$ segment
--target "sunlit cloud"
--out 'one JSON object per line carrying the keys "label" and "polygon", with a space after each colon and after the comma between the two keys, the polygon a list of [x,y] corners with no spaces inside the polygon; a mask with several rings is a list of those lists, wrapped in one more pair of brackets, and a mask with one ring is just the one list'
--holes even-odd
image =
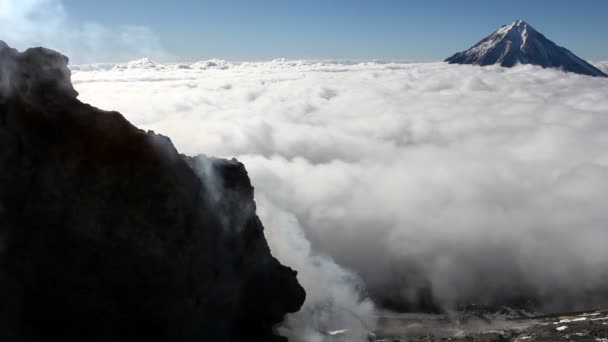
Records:
{"label": "sunlit cloud", "polygon": [[[285,263],[300,270],[299,278],[311,293],[308,304],[327,299],[317,287],[347,286],[340,304],[364,317],[370,317],[371,303],[360,301],[358,276],[375,297],[395,299],[415,307],[422,290],[429,290],[437,304],[447,309],[466,301],[491,302],[522,295],[544,300],[549,307],[591,305],[608,285],[607,212],[604,205],[608,200],[608,80],[528,66],[514,68],[459,66],[436,63],[403,64],[397,63],[330,63],[279,60],[271,62],[234,64],[221,61],[222,69],[149,63],[148,67],[77,67],[73,79],[81,100],[108,110],[118,110],[139,127],[168,135],[182,153],[235,157],[244,162],[255,186],[259,210],[274,254]],[[326,255],[323,267],[315,263],[319,255]],[[341,275],[353,281],[339,284]],[[326,269],[342,270],[332,276]]]}

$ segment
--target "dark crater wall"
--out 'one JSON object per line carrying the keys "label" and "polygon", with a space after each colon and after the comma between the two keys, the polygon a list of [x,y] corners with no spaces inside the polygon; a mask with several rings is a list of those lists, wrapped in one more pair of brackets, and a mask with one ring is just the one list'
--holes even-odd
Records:
{"label": "dark crater wall", "polygon": [[0,41],[0,341],[271,341],[281,339],[273,334],[273,328],[287,313],[298,311],[305,299],[305,292],[296,279],[296,272],[280,264],[271,254],[264,236],[262,224],[256,214],[253,189],[244,166],[237,161],[179,155],[167,137],[136,129],[120,113],[102,111],[79,101],[71,83],[66,57],[48,49],[36,48],[20,53]]}

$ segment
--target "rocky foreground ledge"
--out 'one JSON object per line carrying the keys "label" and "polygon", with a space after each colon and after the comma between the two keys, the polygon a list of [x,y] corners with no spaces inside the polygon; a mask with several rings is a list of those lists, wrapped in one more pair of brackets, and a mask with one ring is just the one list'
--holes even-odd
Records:
{"label": "rocky foreground ledge", "polygon": [[452,320],[421,318],[385,318],[380,320],[377,332],[377,342],[441,342],[445,341],[466,342],[555,342],[563,341],[580,342],[608,342],[608,310],[596,310],[587,312],[567,313],[516,319],[496,319],[492,320],[471,318],[464,320]]}
{"label": "rocky foreground ledge", "polygon": [[263,227],[255,212],[253,189],[244,166],[239,161],[180,156],[167,137],[136,129],[120,113],[102,111],[79,101],[70,80],[66,57],[49,49],[37,48],[20,53],[0,41],[0,341],[273,341],[282,339],[274,335],[273,329],[287,313],[298,311],[305,299],[305,292],[296,280],[296,272],[280,264],[271,254],[263,233]]}

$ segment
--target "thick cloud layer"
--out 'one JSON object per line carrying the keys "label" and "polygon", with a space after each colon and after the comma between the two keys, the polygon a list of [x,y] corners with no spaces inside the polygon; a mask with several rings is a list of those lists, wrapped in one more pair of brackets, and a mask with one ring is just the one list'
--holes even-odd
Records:
{"label": "thick cloud layer", "polygon": [[[440,63],[412,64],[386,63],[315,63],[280,60],[274,62],[233,64],[222,61],[222,68],[153,65],[148,67],[80,68],[72,77],[82,100],[106,109],[117,109],[138,126],[169,135],[181,151],[188,154],[204,153],[241,159],[246,165],[256,188],[256,196],[272,249],[281,261],[299,268],[301,281],[310,292],[309,307],[335,299],[341,307],[371,324],[372,303],[360,301],[358,275],[376,298],[414,309],[436,304],[446,310],[464,302],[489,303],[533,297],[549,307],[573,308],[600,304],[608,287],[608,212],[605,207],[608,200],[608,80],[525,66],[513,68],[457,66]],[[321,254],[332,257],[340,267]]]}

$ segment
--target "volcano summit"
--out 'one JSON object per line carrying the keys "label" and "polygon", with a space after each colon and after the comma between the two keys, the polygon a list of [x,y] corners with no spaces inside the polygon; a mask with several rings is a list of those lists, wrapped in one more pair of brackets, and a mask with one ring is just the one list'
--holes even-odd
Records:
{"label": "volcano summit", "polygon": [[577,56],[567,49],[559,46],[534,29],[531,25],[522,20],[518,20],[508,25],[504,25],[492,34],[479,42],[468,50],[457,53],[444,61],[453,64],[471,64],[484,66],[488,65],[499,64],[504,67],[512,67],[518,64],[527,64],[538,65],[544,68],[558,68],[564,71],[597,77],[608,77],[606,74]]}

